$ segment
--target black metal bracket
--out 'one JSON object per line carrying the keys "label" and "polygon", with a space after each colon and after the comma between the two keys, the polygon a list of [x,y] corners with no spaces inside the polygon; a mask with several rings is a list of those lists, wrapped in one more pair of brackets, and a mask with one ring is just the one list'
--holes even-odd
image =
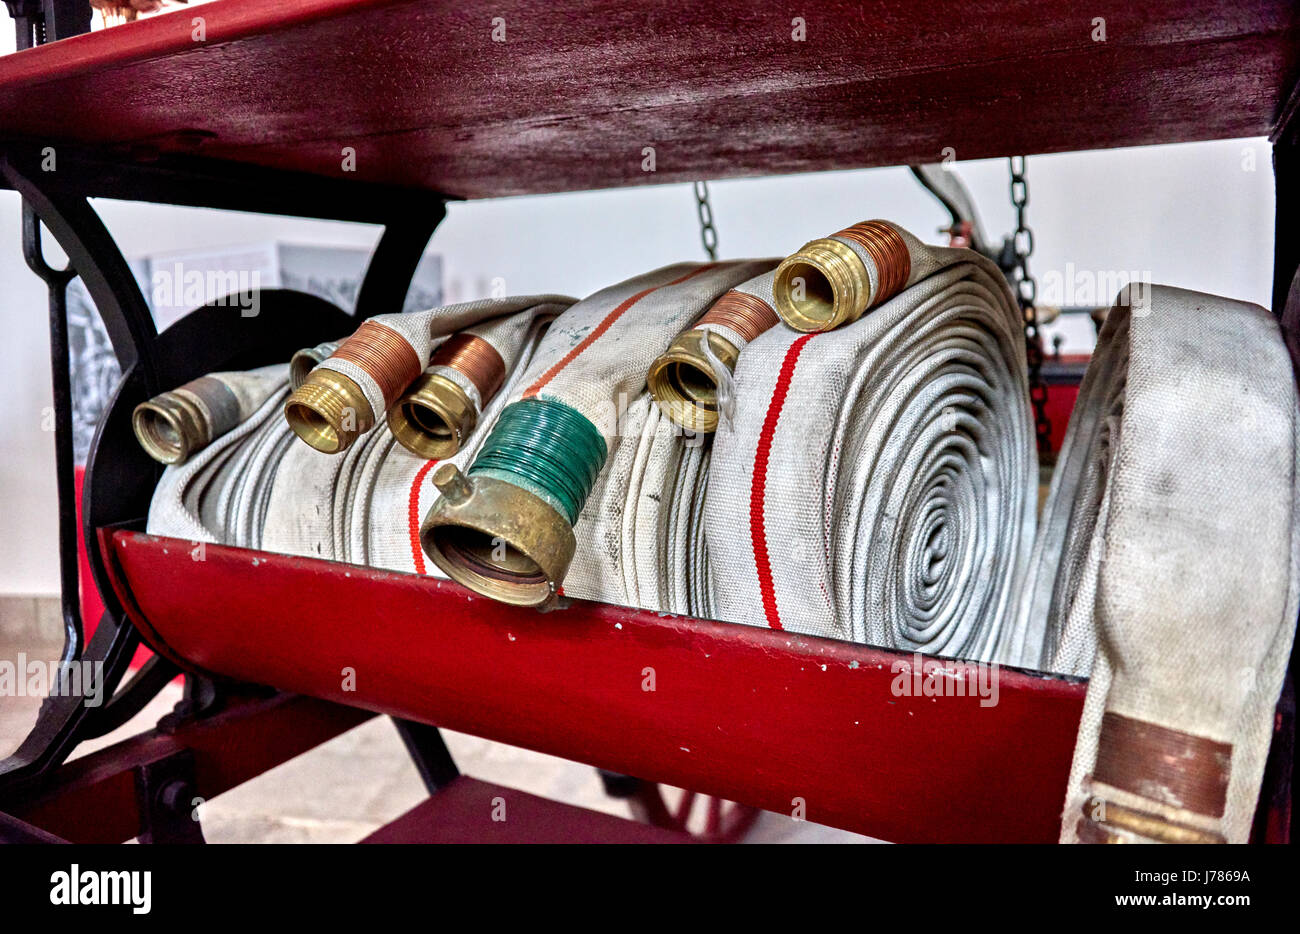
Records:
{"label": "black metal bracket", "polygon": [[135,772],[137,801],[142,824],[139,839],[141,843],[176,844],[205,844],[197,808],[202,804],[195,777],[193,752],[188,749],[140,767]]}
{"label": "black metal bracket", "polygon": [[[167,388],[226,365],[253,366],[286,358],[297,347],[346,334],[346,317],[326,301],[285,290],[264,290],[262,319],[245,319],[236,335],[218,307],[202,308],[160,336],[132,272],[88,198],[99,196],[385,224],[385,229],[365,274],[357,306],[361,316],[399,310],[432,232],[445,215],[445,200],[435,195],[165,154],[97,153],[59,146],[56,171],[44,171],[45,149],[30,142],[0,142],[0,185],[18,191],[24,202],[24,251],[30,267],[48,284],[60,519],[60,562],[66,658],[101,662],[107,706],[88,709],[83,698],[59,696],[44,701],[33,730],[13,757],[0,762],[0,792],[10,796],[40,785],[40,777],[59,765],[79,742],[112,730],[141,709],[179,670],[170,662],[157,658],[117,691],[140,638],[113,590],[95,534],[101,527],[141,524],[159,468],[138,451],[128,421],[133,405]],[[75,490],[71,446],[71,400],[65,289],[73,275],[81,276],[105,325],[124,377],[97,430],[86,474],[82,528],[96,586],[104,600],[107,612],[87,645],[79,612]],[[210,713],[219,707],[219,691],[208,678],[187,674],[187,695],[167,722],[180,722]],[[70,257],[67,268],[57,269],[45,261],[41,240],[42,223]]]}
{"label": "black metal bracket", "polygon": [[438,729],[426,724],[394,717],[393,722],[428,791],[432,794],[456,779],[460,773]]}
{"label": "black metal bracket", "polygon": [[92,15],[91,6],[87,0],[5,0],[11,17],[15,20],[17,49],[21,50],[51,41],[90,32]]}

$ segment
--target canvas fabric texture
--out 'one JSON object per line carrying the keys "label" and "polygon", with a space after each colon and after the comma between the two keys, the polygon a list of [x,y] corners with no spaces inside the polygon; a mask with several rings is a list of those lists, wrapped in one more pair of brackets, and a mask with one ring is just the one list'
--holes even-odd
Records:
{"label": "canvas fabric texture", "polygon": [[[1063,813],[1061,842],[1076,842],[1086,801],[1094,797],[1242,843],[1249,835],[1300,603],[1300,536],[1297,532],[1297,404],[1293,370],[1275,318],[1259,306],[1164,286],[1128,286],[1109,313],[1076,406],[1045,510],[1031,577],[1025,586],[1025,616],[1046,630],[1044,666],[1091,674]],[[1103,716],[1116,715],[1232,746],[1225,801],[1221,814],[1200,814],[1160,782],[1149,782],[1141,795],[1094,781]]]}

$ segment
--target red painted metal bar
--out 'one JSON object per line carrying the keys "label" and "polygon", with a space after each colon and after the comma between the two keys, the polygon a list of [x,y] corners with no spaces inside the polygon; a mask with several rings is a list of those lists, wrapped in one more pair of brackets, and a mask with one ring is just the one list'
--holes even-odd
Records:
{"label": "red painted metal bar", "polygon": [[802,803],[806,819],[895,841],[1054,841],[1084,693],[1082,684],[1009,670],[999,671],[997,705],[983,707],[978,697],[896,696],[896,664],[909,674],[912,657],[830,640],[578,601],[544,614],[487,601],[453,584],[418,576],[211,545],[197,562],[189,542],[118,531],[108,541],[133,618],[157,650],[210,672],[418,720],[787,814]]}
{"label": "red painted metal bar", "polygon": [[64,765],[44,784],[37,796],[0,801],[0,809],[59,838],[82,843],[119,843],[139,835],[142,827],[136,792],[136,771],[142,767],[189,749],[193,753],[195,789],[202,798],[211,798],[333,738],[372,717],[372,712],[304,697],[277,695],[267,698],[241,698],[217,715],[182,726],[172,733],[151,730]]}
{"label": "red painted metal bar", "polygon": [[[680,0],[669,9],[619,0],[459,0],[221,0],[0,58],[0,124],[5,133],[46,143],[74,142],[128,152],[180,151],[340,178],[346,146],[357,156],[349,178],[476,197],[937,161],[949,146],[962,158],[1266,135],[1280,111],[1296,67],[1300,11],[1290,1],[1140,0],[1110,4],[1084,18],[1071,0],[973,0],[944,6],[941,29],[931,5],[913,0],[822,0],[786,13],[744,0]],[[642,168],[648,145],[656,150],[655,172]]]}
{"label": "red painted metal bar", "polygon": [[653,843],[664,844],[701,842],[690,834],[662,828],[529,794],[515,789],[461,776],[403,815],[361,841],[365,843]]}

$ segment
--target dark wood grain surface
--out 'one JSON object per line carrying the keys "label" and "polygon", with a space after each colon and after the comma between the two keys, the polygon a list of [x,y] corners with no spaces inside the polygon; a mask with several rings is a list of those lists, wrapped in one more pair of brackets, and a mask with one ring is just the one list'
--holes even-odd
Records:
{"label": "dark wood grain surface", "polygon": [[[948,147],[957,159],[1267,134],[1295,75],[1298,10],[1292,2],[1219,0],[1101,2],[1083,5],[1063,0],[970,0],[960,3],[828,0],[788,7],[723,0],[666,4],[567,0],[535,5],[514,0],[225,0],[0,58],[0,127],[6,135],[101,144],[147,141],[148,146],[345,177],[344,146],[356,150],[354,177],[478,197],[941,160]],[[793,40],[793,10],[806,19],[806,41]],[[643,171],[644,147],[654,147],[656,172]],[[493,17],[505,20],[505,42],[493,41]],[[205,41],[194,41],[195,16],[203,17]],[[1096,17],[1105,18],[1105,41],[1095,41]]]}

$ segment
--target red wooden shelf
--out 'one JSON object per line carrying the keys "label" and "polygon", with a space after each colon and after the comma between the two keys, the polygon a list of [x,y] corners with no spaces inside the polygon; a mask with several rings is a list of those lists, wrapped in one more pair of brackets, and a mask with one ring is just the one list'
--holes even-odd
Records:
{"label": "red wooden shelf", "polygon": [[[939,5],[908,0],[824,0],[786,9],[736,0],[687,0],[669,5],[580,0],[535,4],[511,0],[224,0],[0,57],[0,133],[45,142],[146,145],[141,152],[182,150],[221,159],[479,197],[940,160],[948,146],[958,159],[1266,134],[1272,129],[1296,76],[1300,10],[1288,0],[1243,4],[1233,0],[1099,2],[1083,6],[1068,0],[979,0]],[[795,14],[806,19],[807,41],[791,39]],[[355,172],[342,172],[343,147],[356,149]],[[493,42],[493,19],[504,18],[507,42]],[[641,169],[646,146],[655,147],[656,172]],[[204,18],[205,40],[194,41],[194,16]],[[1105,41],[1094,41],[1095,18],[1105,19]]]}
{"label": "red wooden shelf", "polygon": [[[1086,685],[1008,669],[1000,670],[998,703],[985,708],[977,697],[896,697],[894,663],[910,666],[912,657],[831,640],[578,601],[546,614],[497,604],[446,581],[336,563],[209,545],[199,562],[185,541],[120,531],[103,538],[124,604],[155,650],[209,672],[445,727],[786,814],[802,799],[807,819],[895,841],[1054,841]],[[643,689],[652,668],[655,691]]]}

